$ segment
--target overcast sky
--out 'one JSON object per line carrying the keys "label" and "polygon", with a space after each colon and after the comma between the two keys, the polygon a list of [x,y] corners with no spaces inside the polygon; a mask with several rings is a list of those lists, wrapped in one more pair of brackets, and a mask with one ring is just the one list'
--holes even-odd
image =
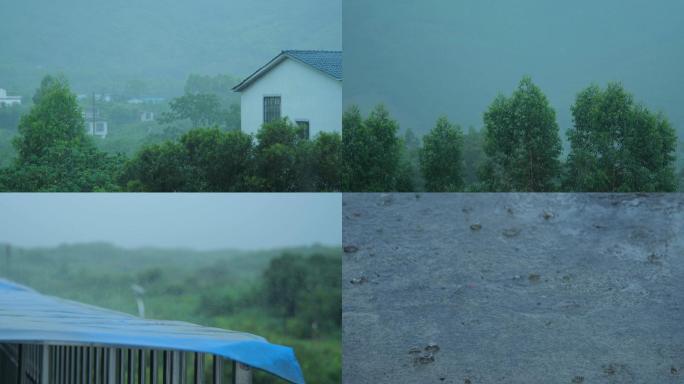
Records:
{"label": "overcast sky", "polygon": [[346,105],[357,104],[365,111],[383,101],[403,127],[425,134],[440,115],[447,115],[451,120],[464,126],[482,127],[482,114],[499,93],[510,95],[524,75],[530,75],[546,94],[557,113],[562,132],[571,127],[570,107],[577,93],[594,82],[602,86],[611,81],[619,81],[640,101],[656,111],[663,111],[680,132],[684,132],[684,35],[684,0],[581,0],[571,1],[515,0],[344,0],[343,4],[344,84],[344,101]]}
{"label": "overcast sky", "polygon": [[341,245],[341,194],[145,194],[51,194],[0,194],[0,243],[9,243],[23,247],[53,246],[65,243],[106,242],[127,248],[147,246],[160,247],[181,247],[202,250],[232,248],[248,250],[294,246],[304,246],[316,243],[327,245]]}

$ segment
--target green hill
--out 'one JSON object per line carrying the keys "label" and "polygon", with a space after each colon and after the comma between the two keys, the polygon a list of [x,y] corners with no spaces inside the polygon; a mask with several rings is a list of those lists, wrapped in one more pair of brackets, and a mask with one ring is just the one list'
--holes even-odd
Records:
{"label": "green hill", "polygon": [[0,33],[3,37],[0,65],[0,87],[8,89],[11,94],[30,96],[44,74],[61,72],[65,74],[77,92],[101,92],[120,93],[131,87],[142,93],[170,97],[181,92],[185,80],[190,73],[210,74],[223,73],[245,76],[283,49],[294,48],[319,49],[341,49],[341,4],[339,0],[250,1],[246,0],[201,0],[189,2],[177,0],[115,1],[69,0],[58,2],[29,0],[3,4]]}

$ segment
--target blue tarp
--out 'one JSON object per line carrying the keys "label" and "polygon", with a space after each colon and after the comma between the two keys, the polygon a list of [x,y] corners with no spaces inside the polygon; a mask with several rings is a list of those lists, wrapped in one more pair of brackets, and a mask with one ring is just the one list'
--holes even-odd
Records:
{"label": "blue tarp", "polygon": [[123,313],[44,295],[24,286],[0,279],[0,342],[21,343],[75,344],[100,345],[118,347],[171,349],[214,354],[263,370],[294,383],[305,383],[301,369],[291,348],[270,343],[260,336],[239,332],[201,326],[185,322],[144,319]]}

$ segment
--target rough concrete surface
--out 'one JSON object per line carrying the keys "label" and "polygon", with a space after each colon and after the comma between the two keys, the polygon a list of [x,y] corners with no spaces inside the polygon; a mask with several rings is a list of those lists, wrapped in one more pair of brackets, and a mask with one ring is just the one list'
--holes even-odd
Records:
{"label": "rough concrete surface", "polygon": [[450,383],[467,384],[494,383],[684,383],[684,194],[343,194],[343,383]]}

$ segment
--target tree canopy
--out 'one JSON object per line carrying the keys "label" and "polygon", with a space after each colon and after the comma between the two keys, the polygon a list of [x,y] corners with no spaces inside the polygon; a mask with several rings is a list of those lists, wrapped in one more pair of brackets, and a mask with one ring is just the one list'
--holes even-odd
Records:
{"label": "tree canopy", "polygon": [[18,133],[13,142],[17,155],[12,165],[0,172],[0,189],[12,191],[68,191],[81,192],[101,190],[118,190],[114,176],[117,172],[121,162],[119,157],[111,156],[97,150],[91,138],[86,135],[81,111],[65,80],[48,76],[44,78],[33,98],[35,103],[27,115],[22,116],[18,128]]}
{"label": "tree canopy", "polygon": [[493,101],[484,115],[484,149],[487,159],[481,170],[480,177],[484,189],[494,191],[533,191],[546,192],[556,189],[560,167],[561,143],[558,126],[555,120],[555,113],[541,89],[535,85],[529,77],[524,77],[511,97],[500,95]]}
{"label": "tree canopy", "polygon": [[676,133],[664,116],[650,111],[645,107],[634,102],[633,97],[618,83],[609,83],[605,89],[592,85],[580,92],[571,108],[575,126],[567,132],[571,147],[564,182],[565,189],[576,191],[611,192],[648,191],[674,191],[677,187],[677,180],[675,171]]}
{"label": "tree canopy", "polygon": [[184,134],[176,141],[171,140],[145,147],[126,163],[119,182],[127,191],[196,191],[233,192],[266,191],[274,192],[299,191],[339,190],[340,135],[336,133],[320,133],[311,140],[303,138],[299,127],[284,118],[264,125],[258,132],[256,138],[240,131],[226,131],[216,127],[192,129]]}
{"label": "tree canopy", "polygon": [[342,185],[344,191],[393,191],[407,189],[407,171],[402,172],[401,157],[404,143],[397,137],[399,127],[396,121],[391,118],[387,109],[382,105],[378,105],[364,121],[361,116],[360,111],[355,106],[344,112],[342,139],[343,143],[342,156],[343,167],[342,174]]}
{"label": "tree canopy", "polygon": [[449,122],[446,117],[442,117],[437,120],[436,126],[423,138],[423,146],[420,152],[420,163],[423,176],[425,180],[425,187],[427,191],[434,192],[450,192],[462,190],[464,186],[463,171],[463,134],[460,127]]}

